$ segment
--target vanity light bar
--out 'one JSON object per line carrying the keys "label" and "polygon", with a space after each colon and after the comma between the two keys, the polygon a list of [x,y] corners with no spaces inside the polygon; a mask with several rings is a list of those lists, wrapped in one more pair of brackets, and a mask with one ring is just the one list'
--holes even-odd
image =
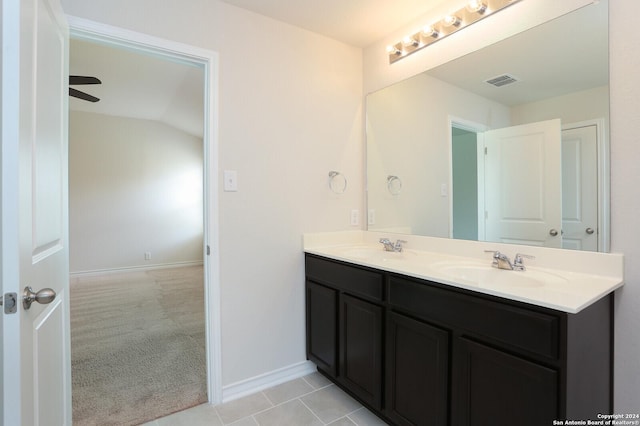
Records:
{"label": "vanity light bar", "polygon": [[465,6],[454,12],[444,17],[434,24],[427,25],[420,31],[414,34],[406,36],[403,40],[387,47],[387,52],[390,65],[391,64],[444,38],[449,35],[507,7],[522,0],[469,0]]}

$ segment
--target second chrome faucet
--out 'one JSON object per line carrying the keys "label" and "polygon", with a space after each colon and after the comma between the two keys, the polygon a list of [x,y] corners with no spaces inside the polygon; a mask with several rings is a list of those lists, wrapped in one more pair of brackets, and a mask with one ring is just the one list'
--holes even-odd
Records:
{"label": "second chrome faucet", "polygon": [[522,271],[527,270],[522,260],[525,258],[532,259],[536,258],[533,256],[517,253],[512,264],[510,260],[507,255],[495,250],[485,250],[485,252],[493,253],[493,259],[492,266],[499,269],[511,270]]}
{"label": "second chrome faucet", "polygon": [[394,245],[388,238],[382,238],[378,241],[384,246],[384,250],[386,251],[395,252],[402,252],[403,248],[403,244],[407,242],[403,240],[397,240]]}

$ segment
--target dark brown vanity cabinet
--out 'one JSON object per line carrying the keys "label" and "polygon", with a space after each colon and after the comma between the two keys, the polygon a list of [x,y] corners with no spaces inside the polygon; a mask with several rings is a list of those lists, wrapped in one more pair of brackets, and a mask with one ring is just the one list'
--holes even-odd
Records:
{"label": "dark brown vanity cabinet", "polygon": [[448,425],[449,375],[449,356],[450,332],[394,312],[389,312],[387,316],[385,389],[386,391],[385,412],[388,418],[398,425]]}
{"label": "dark brown vanity cabinet", "polygon": [[383,308],[378,305],[356,298],[344,293],[340,297],[339,336],[339,354],[340,358],[338,380],[361,399],[372,407],[378,410],[382,409],[382,370]]}
{"label": "dark brown vanity cabinet", "polygon": [[457,338],[455,342],[453,369],[452,373],[454,386],[452,413],[453,424],[458,425],[483,424],[490,425],[504,425],[513,424],[515,418],[518,425],[551,425],[554,419],[559,419],[558,385],[560,381],[560,375],[558,370],[508,353],[466,338]]}
{"label": "dark brown vanity cabinet", "polygon": [[307,254],[307,355],[319,369],[393,425],[536,425],[551,424],[557,419],[597,419],[597,413],[610,413],[612,409],[612,295],[601,299],[576,314],[572,314],[468,291],[423,280],[352,265]]}
{"label": "dark brown vanity cabinet", "polygon": [[338,291],[331,288],[316,284],[311,281],[307,281],[306,288],[306,313],[307,357],[311,360],[321,369],[333,377],[337,376],[337,335]]}
{"label": "dark brown vanity cabinet", "polygon": [[311,256],[306,257],[306,293],[307,357],[317,364],[318,368],[351,392],[374,410],[381,410],[382,406],[383,338],[383,273],[368,269],[356,267]]}

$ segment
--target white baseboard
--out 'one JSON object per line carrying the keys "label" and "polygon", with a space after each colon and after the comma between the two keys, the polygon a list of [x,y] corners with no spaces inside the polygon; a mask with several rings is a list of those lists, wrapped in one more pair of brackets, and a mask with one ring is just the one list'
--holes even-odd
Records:
{"label": "white baseboard", "polygon": [[128,272],[153,270],[183,267],[194,266],[202,266],[204,261],[185,261],[183,262],[179,262],[159,264],[136,266],[116,268],[110,268],[97,270],[81,271],[70,272],[70,277],[76,277],[98,275],[117,273],[123,273]]}
{"label": "white baseboard", "polygon": [[304,361],[283,368],[228,385],[223,386],[222,399],[223,403],[249,395],[277,385],[312,373],[316,371],[316,365],[310,361]]}

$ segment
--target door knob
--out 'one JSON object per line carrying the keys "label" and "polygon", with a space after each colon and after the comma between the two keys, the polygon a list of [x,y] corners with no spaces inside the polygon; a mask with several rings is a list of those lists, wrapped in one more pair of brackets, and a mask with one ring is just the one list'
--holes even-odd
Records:
{"label": "door knob", "polygon": [[551,229],[549,232],[550,235],[554,237],[558,235],[558,231],[555,229]]}
{"label": "door knob", "polygon": [[586,231],[586,233],[590,235],[594,233],[594,229],[592,228],[587,228]]}
{"label": "door knob", "polygon": [[36,293],[30,286],[26,286],[23,292],[23,308],[26,310],[30,309],[31,305],[34,301],[43,304],[49,304],[55,299],[56,295],[55,291],[49,288],[42,289]]}

